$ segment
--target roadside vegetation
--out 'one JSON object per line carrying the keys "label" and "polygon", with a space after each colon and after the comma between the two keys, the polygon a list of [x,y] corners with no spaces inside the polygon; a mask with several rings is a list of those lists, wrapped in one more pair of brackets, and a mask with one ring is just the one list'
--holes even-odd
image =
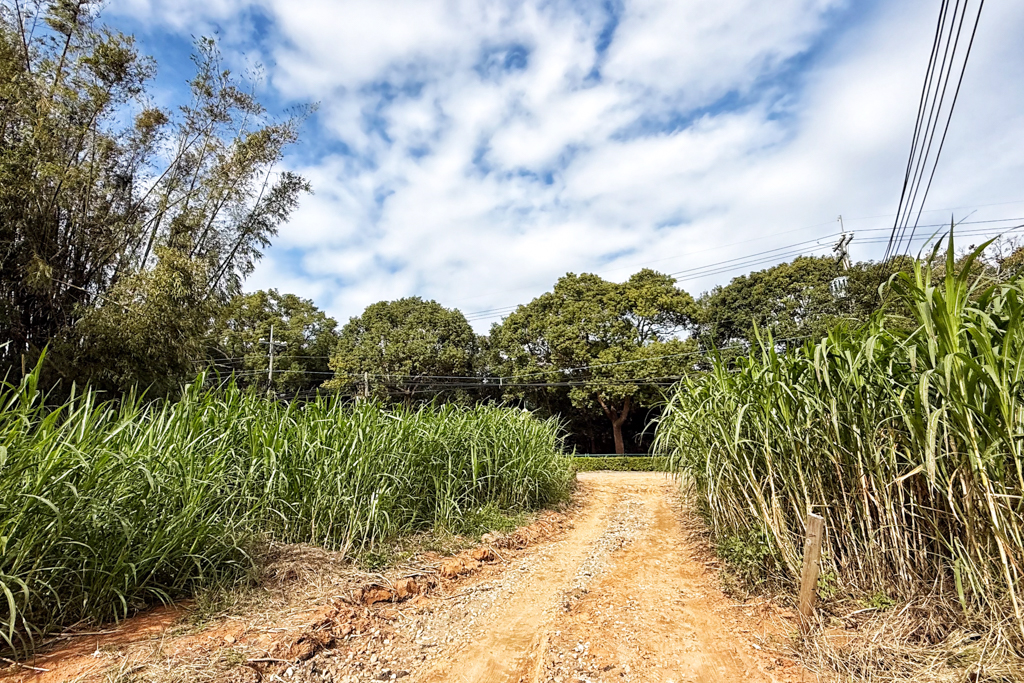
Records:
{"label": "roadside vegetation", "polygon": [[223,390],[204,389],[202,377],[186,388],[178,402],[149,402],[132,395],[108,402],[89,390],[60,405],[47,404],[38,387],[38,373],[32,373],[18,385],[4,385],[0,398],[0,637],[9,648],[26,649],[42,634],[70,625],[121,618],[149,604],[168,601],[245,576],[264,542],[308,543],[345,552],[369,552],[399,536],[422,530],[462,531],[501,512],[515,514],[564,499],[572,478],[570,459],[561,453],[559,425],[518,409],[452,406],[388,409],[378,403],[348,403],[333,395],[301,403],[280,403],[232,385]]}
{"label": "roadside vegetation", "polygon": [[195,42],[194,71],[181,102],[156,107],[167,99],[154,89],[155,61],[140,53],[134,38],[102,23],[96,0],[21,2],[2,1],[0,7],[0,243],[0,339],[11,342],[0,349],[0,367],[19,370],[24,358],[30,367],[48,349],[43,382],[68,388],[72,381],[122,392],[138,385],[169,395],[196,373],[196,362],[206,351],[210,322],[235,295],[271,240],[311,188],[305,179],[279,167],[287,151],[297,140],[309,107],[276,117],[256,98],[257,84],[237,78],[226,69],[215,41],[201,37]]}
{"label": "roadside vegetation", "polygon": [[663,457],[649,456],[585,456],[573,458],[573,466],[578,472],[589,471],[667,471],[667,459]]}
{"label": "roadside vegetation", "polygon": [[824,337],[783,355],[767,335],[749,357],[713,361],[710,372],[685,378],[674,394],[658,427],[657,447],[692,488],[720,548],[740,564],[743,573],[762,581],[773,576],[788,582],[799,576],[805,515],[812,511],[825,517],[822,575],[826,598],[841,591],[861,597],[864,612],[878,612],[894,605],[916,605],[913,616],[939,619],[915,637],[940,642],[959,625],[971,623],[993,636],[976,645],[994,657],[1006,643],[1024,644],[1024,444],[1024,395],[1020,392],[1024,364],[1024,280],[991,280],[977,267],[983,248],[956,262],[951,244],[943,264],[917,263],[912,273],[897,274],[888,286],[910,321],[877,314],[866,327],[835,327]]}

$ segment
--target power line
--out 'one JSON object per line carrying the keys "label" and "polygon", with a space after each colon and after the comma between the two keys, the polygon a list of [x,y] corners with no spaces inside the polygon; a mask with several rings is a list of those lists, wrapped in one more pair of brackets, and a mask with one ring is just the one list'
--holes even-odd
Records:
{"label": "power line", "polygon": [[715,267],[704,267],[670,274],[679,282],[690,281],[700,279],[714,275],[735,271],[769,263],[777,263],[784,262],[792,257],[813,255],[817,251],[827,251],[833,248],[833,244],[824,244],[806,247],[797,247],[784,252],[761,255],[756,258],[750,257],[742,262]]}
{"label": "power line", "polygon": [[[832,242],[824,243],[840,236],[842,232],[834,232],[820,237],[746,255],[674,272],[667,273],[678,281],[689,281],[759,265],[800,255],[810,255],[817,251],[833,249]],[[476,321],[498,316],[503,312],[510,312],[518,308],[519,304],[502,307],[465,313],[466,321]],[[1024,216],[1008,218],[977,221],[962,221],[960,225],[979,225],[1024,220]],[[861,234],[865,233],[890,232],[890,228],[868,228],[856,231]],[[937,223],[917,226],[921,228],[944,228],[949,224]],[[879,240],[869,239],[859,239],[858,244],[877,244]],[[1019,229],[1019,225],[1000,232]],[[911,240],[921,238],[912,235]],[[970,234],[964,231],[959,234]]]}
{"label": "power line", "polygon": [[[452,381],[430,382],[429,386],[418,389],[414,388],[409,391],[431,392],[445,388],[482,388],[497,389],[531,387],[566,387],[600,385],[604,386],[638,384],[665,384],[670,385],[683,377],[682,375],[668,375],[666,376],[644,377],[608,378],[592,378],[572,380],[537,382],[511,382],[498,383],[495,378],[476,378],[470,377],[458,378],[465,381]],[[354,385],[360,382],[361,378],[354,376],[350,378],[350,383]],[[239,373],[231,376],[237,377],[244,373]],[[261,372],[253,374],[264,374]]]}
{"label": "power line", "polygon": [[[935,75],[934,70],[942,39],[945,17],[949,7],[948,0],[943,0],[941,6],[933,45],[926,71],[926,78],[922,90],[922,94],[915,123],[912,147],[912,156],[914,152],[914,148],[922,138],[924,118],[928,94],[931,89],[932,80]],[[917,163],[913,167],[914,178],[910,180],[911,174],[911,169],[909,165],[905,176],[904,191],[911,190],[910,208],[904,207],[905,211],[912,210],[913,199],[917,191],[912,189],[917,176],[920,172],[922,165],[922,157],[918,155]],[[929,110],[928,122],[925,127],[929,126],[934,112],[935,100]],[[943,69],[948,55],[948,43],[943,59]],[[899,215],[898,210],[897,221],[904,220]]]}
{"label": "power line", "polygon": [[509,308],[513,308],[515,306],[505,306],[501,307],[468,313],[466,315],[468,316],[473,315],[477,315],[490,313],[499,312],[506,310]]}
{"label": "power line", "polygon": [[[965,56],[950,109],[932,168],[911,233],[911,240],[918,226],[923,208],[934,179],[938,162],[948,134],[953,109],[958,99],[966,70],[966,65],[974,42],[984,0],[981,0]],[[958,27],[957,41],[958,43],[960,30]],[[942,96],[945,97],[945,85]],[[961,19],[961,28],[963,23]]]}
{"label": "power line", "polygon": [[911,149],[907,164],[903,185],[893,228],[886,251],[884,260],[888,260],[895,245],[897,227],[902,223],[905,209],[905,202],[913,184],[912,175],[915,171],[915,157],[919,158],[918,143],[922,134],[922,127],[936,62],[943,33],[943,27],[948,9],[948,0],[943,0],[937,22],[935,33],[923,84],[913,132]]}
{"label": "power line", "polygon": [[[747,260],[735,267],[748,267],[786,256],[805,255],[815,250],[831,248],[829,244],[810,249],[798,250],[779,254],[777,249],[737,258],[729,261]],[[249,360],[257,355],[217,358],[212,361],[194,360],[194,364],[205,364],[210,367],[233,371],[233,376],[244,377],[264,374],[265,370],[238,370],[224,363]],[[1024,229],[1024,223],[1001,229],[986,228],[961,230],[958,234],[965,236],[992,236],[994,232],[999,235]],[[562,370],[566,372],[601,367],[642,362],[689,355],[702,352],[686,352],[688,353],[637,359],[607,364],[595,364]],[[420,379],[462,379],[466,376],[401,375],[392,373],[374,373],[369,376],[375,379],[415,378]],[[679,280],[694,279],[718,272],[696,269],[671,274]],[[336,376],[337,372],[310,370],[299,368],[281,368],[279,372],[321,376]],[[279,360],[329,360],[331,355],[297,355],[285,354]],[[1024,219],[1020,217],[977,221],[964,221],[961,225],[976,225],[997,223]],[[859,244],[878,244],[888,241],[883,237],[868,237],[859,239]],[[923,240],[925,244],[932,237],[911,235],[910,241]],[[863,229],[860,233],[872,233],[883,232],[888,229]],[[531,376],[559,371],[552,369],[519,376]],[[943,223],[918,227],[945,227]],[[496,381],[503,381],[506,377],[496,377]],[[518,305],[503,308],[514,310]],[[715,264],[701,267],[707,269]],[[761,254],[764,258],[754,259]],[[795,245],[806,244],[813,240]]]}
{"label": "power line", "polygon": [[[742,268],[746,268],[794,256],[810,255],[817,251],[831,249],[831,244],[816,245],[819,242],[839,236],[839,232],[822,237],[752,254],[669,274],[679,281],[687,281]],[[1024,228],[1024,223],[1000,229],[989,228],[960,230],[960,236],[994,236],[1016,231]],[[232,361],[244,361],[257,355],[219,358],[211,362],[200,360],[192,361],[197,364],[207,363],[211,366],[231,369],[231,365],[223,365]],[[987,225],[1024,220],[1024,216],[976,221],[963,221],[958,225]],[[504,307],[466,314],[467,322],[491,316],[478,316],[493,311],[512,311],[518,308],[517,304]],[[280,360],[330,360],[330,355],[299,355],[285,354]],[[881,237],[863,237],[858,240],[858,244],[878,244],[889,241]],[[334,375],[334,372],[317,371],[292,368],[284,372],[303,372],[307,374]],[[907,243],[908,247],[915,241],[922,240],[926,243],[932,237],[911,235]],[[886,232],[887,228],[868,229],[858,230],[860,234]],[[945,228],[947,224],[930,224],[917,227]],[[249,372],[262,375],[263,370]],[[808,244],[816,244],[807,249]]]}
{"label": "power line", "polygon": [[[833,224],[833,220],[823,222],[749,238],[732,243],[720,244],[685,254],[689,256],[750,243]],[[1024,199],[994,202],[964,206],[945,207],[925,210],[926,213],[953,211],[965,209],[973,209],[1024,203]],[[621,265],[605,270],[605,272],[615,272],[632,269],[641,268],[649,264],[682,258],[682,255],[674,256]],[[847,223],[859,221],[892,218],[898,214],[889,213],[867,216],[843,217]],[[500,292],[492,291],[458,299],[454,303],[463,303],[492,295]],[[504,289],[499,293],[505,293],[532,290],[537,288],[530,286],[511,289]]]}
{"label": "power line", "polygon": [[[745,344],[738,344],[705,351],[700,350],[606,363],[597,363],[568,368],[554,368],[516,375],[477,378],[463,375],[412,375],[396,373],[365,373],[376,380],[414,379],[418,381],[437,380],[460,381],[452,386],[462,387],[481,386],[567,386],[562,383],[540,383],[520,384],[513,381],[525,377],[582,371],[591,369],[631,364],[697,355],[704,355],[737,348],[750,348]],[[263,370],[237,370],[223,363],[234,360],[244,361],[254,356],[220,358],[208,361],[197,360],[193,363],[207,363],[210,367],[232,370],[228,377],[245,377],[265,374]],[[985,236],[1000,235],[1024,229],[1023,223],[1006,228],[969,228],[958,233],[967,236]],[[308,375],[337,377],[337,372],[291,368],[280,371]],[[992,224],[1024,219],[1012,218],[961,222],[966,225]],[[309,359],[324,360],[331,359],[330,355],[286,355],[282,359]],[[862,244],[886,243],[886,237],[873,236],[858,241]],[[810,336],[777,339],[776,343],[804,340]],[[909,241],[922,240],[926,243],[935,236],[911,236]],[[592,381],[625,382],[629,378],[619,379],[596,379]],[[859,232],[883,232],[887,229],[866,229]],[[444,382],[431,382],[432,387],[445,386]],[[945,227],[943,223],[920,227]],[[779,253],[766,257],[772,259],[779,258]],[[779,249],[762,252],[767,255]],[[750,259],[759,255],[755,254],[743,258]],[[701,273],[693,277],[702,277],[707,273]],[[814,248],[828,248],[829,244]],[[753,265],[757,261],[751,261],[745,265]],[[681,271],[681,274],[694,271]]]}
{"label": "power line", "polygon": [[[519,379],[533,376],[577,372],[598,368],[603,368],[668,359],[712,354],[734,349],[749,349],[751,345],[744,343],[722,346],[716,349],[697,350],[673,354],[666,354],[637,359],[604,363],[596,363],[567,368],[553,367],[549,369],[504,376],[477,377],[464,375],[439,376],[435,375],[413,375],[397,373],[363,373],[374,379],[396,380],[401,379],[426,380],[461,380],[470,384],[463,383],[458,386],[472,386],[485,385],[491,387],[516,386]],[[578,381],[597,381],[615,383],[633,381],[629,378],[592,378]],[[774,343],[785,343],[810,339],[813,335],[774,339]],[[265,374],[263,370],[249,370],[232,373],[235,377]],[[337,376],[335,372],[319,371],[297,371],[304,374]],[[358,382],[360,378],[352,374],[349,381]],[[443,382],[431,384],[445,384]]]}
{"label": "power line", "polygon": [[[747,266],[746,261],[756,259],[758,263],[766,261],[765,256],[770,260],[784,255],[776,253],[785,250],[787,255],[816,251],[819,247],[806,247],[810,245],[841,237],[842,232],[835,232],[818,238],[755,253],[715,263],[675,272],[668,274],[674,276],[686,276],[691,279]],[[975,225],[1007,222],[1024,220],[1024,216],[1011,218],[987,220],[981,221],[962,221],[960,225]],[[859,233],[887,232],[888,228],[870,228],[857,231]],[[918,226],[923,228],[930,227],[938,228],[949,227],[946,223]],[[821,244],[820,248],[832,249],[834,245],[830,242],[826,244]],[[872,241],[860,239],[860,243],[875,243]],[[1020,226],[1016,226],[1007,230],[1015,229]],[[992,228],[985,231],[991,232]],[[723,268],[728,265],[728,269]]]}
{"label": "power line", "polygon": [[[931,154],[933,142],[939,127],[948,86],[955,68],[962,30],[967,17],[970,0],[957,0],[950,13],[949,0],[942,1],[931,52],[922,89],[909,156],[895,221],[891,231],[883,262],[890,263],[902,250],[905,236],[909,228],[912,240],[919,223],[935,174],[961,88],[985,0],[979,2],[970,38],[960,66],[955,92],[946,112],[942,135],[933,158]],[[927,181],[918,201],[918,194],[927,175]]]}

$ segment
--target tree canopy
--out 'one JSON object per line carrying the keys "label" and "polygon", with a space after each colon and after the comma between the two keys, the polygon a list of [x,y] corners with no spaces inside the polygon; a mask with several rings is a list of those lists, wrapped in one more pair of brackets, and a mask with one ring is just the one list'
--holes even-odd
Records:
{"label": "tree canopy", "polygon": [[617,454],[624,452],[623,425],[636,407],[647,406],[660,399],[657,383],[669,383],[691,365],[695,343],[678,337],[695,313],[693,298],[675,285],[674,278],[645,268],[620,285],[591,274],[568,274],[558,280],[553,290],[520,307],[491,330],[490,343],[492,371],[508,379],[508,393],[551,411],[565,397],[574,408],[600,410],[611,424]]}
{"label": "tree canopy", "polygon": [[317,388],[330,375],[328,360],[337,342],[336,321],[317,308],[311,300],[272,289],[237,295],[219,312],[213,333],[211,358],[215,368],[223,375],[235,371],[244,383],[264,386],[268,383],[271,331],[274,339],[274,371],[272,388],[278,392],[289,394]]}
{"label": "tree canopy", "polygon": [[210,321],[216,310],[214,302],[204,296],[208,281],[208,272],[205,264],[190,259],[172,250],[158,249],[159,258],[155,266],[119,279],[99,300],[97,305],[85,309],[73,328],[67,329],[50,345],[53,352],[50,365],[64,378],[117,394],[139,386],[153,395],[174,395],[182,384],[195,376],[205,355],[205,341]]}
{"label": "tree canopy", "polygon": [[828,257],[799,257],[792,261],[735,278],[726,285],[716,287],[699,299],[695,333],[705,347],[721,349],[737,342],[752,342],[756,333],[769,334],[776,340],[797,340],[826,335],[829,329],[842,324],[861,324],[880,304],[878,288],[890,273],[879,264],[857,263],[847,271],[840,271],[835,259]]}
{"label": "tree canopy", "polygon": [[397,397],[406,402],[419,398],[430,398],[449,391],[450,377],[471,377],[479,347],[477,337],[461,312],[445,308],[434,301],[425,301],[417,296],[391,301],[380,302],[368,306],[360,316],[351,318],[342,331],[329,365],[337,374],[325,386],[359,395],[365,393],[364,381],[368,380],[371,396],[384,399]]}

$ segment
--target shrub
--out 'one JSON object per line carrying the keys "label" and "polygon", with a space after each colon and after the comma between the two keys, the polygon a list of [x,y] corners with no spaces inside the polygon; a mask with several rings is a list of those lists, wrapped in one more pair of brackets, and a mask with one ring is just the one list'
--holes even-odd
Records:
{"label": "shrub", "polygon": [[665,471],[667,462],[665,458],[657,457],[573,457],[573,467],[578,471],[594,471],[601,470],[624,471]]}

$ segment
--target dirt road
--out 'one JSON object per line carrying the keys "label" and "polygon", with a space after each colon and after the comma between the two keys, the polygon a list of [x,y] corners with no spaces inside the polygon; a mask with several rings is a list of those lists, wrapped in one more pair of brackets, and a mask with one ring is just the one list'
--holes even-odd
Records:
{"label": "dirt road", "polygon": [[[256,609],[226,615],[197,630],[175,626],[173,612],[157,611],[129,620],[102,638],[80,640],[32,660],[40,671],[12,667],[6,673],[26,682],[113,680],[335,683],[404,679],[403,683],[469,683],[718,682],[735,681],[791,683],[816,680],[788,659],[779,643],[796,629],[792,615],[759,601],[743,604],[721,593],[715,557],[707,549],[694,518],[679,501],[678,487],[662,473],[581,473],[577,507],[548,526],[538,539],[517,550],[498,545],[492,557],[480,563],[464,552],[467,576],[443,578],[452,559],[394,569],[389,576],[363,574],[349,568],[332,574],[322,558],[306,573],[292,561],[286,573],[296,574],[271,608],[264,599]],[[367,580],[393,590],[406,576],[434,587],[399,601],[367,603]]]}
{"label": "dirt road", "polygon": [[[768,655],[763,644],[766,625],[742,613],[744,608],[720,593],[698,538],[684,526],[675,485],[659,473],[580,473],[580,481],[590,489],[584,509],[571,532],[513,563],[476,601],[468,600],[464,608],[474,621],[463,638],[442,650],[415,680],[432,682],[579,681],[783,681],[798,673],[784,658]],[[768,631],[784,632],[784,624],[769,626]],[[452,614],[439,618],[450,627]]]}

